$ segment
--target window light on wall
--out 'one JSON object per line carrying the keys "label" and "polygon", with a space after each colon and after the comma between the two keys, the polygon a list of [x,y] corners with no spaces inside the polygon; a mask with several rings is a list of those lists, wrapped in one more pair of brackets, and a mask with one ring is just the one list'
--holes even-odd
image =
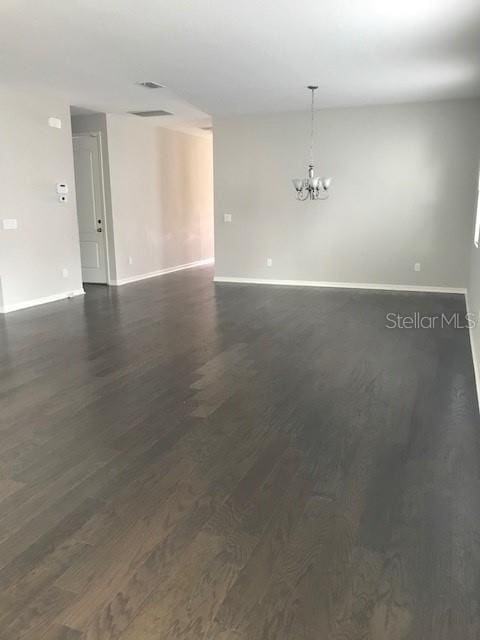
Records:
{"label": "window light on wall", "polygon": [[480,173],[479,176],[478,188],[477,199],[477,205],[475,225],[474,238],[474,243],[477,248],[479,247],[480,225]]}

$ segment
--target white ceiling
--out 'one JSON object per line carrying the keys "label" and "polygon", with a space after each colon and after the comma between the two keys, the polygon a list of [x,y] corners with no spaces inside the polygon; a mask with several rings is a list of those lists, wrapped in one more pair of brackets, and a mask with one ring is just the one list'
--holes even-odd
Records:
{"label": "white ceiling", "polygon": [[[303,87],[314,82],[319,85],[318,106],[377,104],[480,95],[480,0],[239,0],[36,0],[0,0],[0,65],[2,81],[22,85],[47,85],[61,91],[78,107],[119,112],[162,108],[175,114],[171,125],[180,127],[186,122],[206,127],[209,114],[218,115],[307,109],[309,98]],[[135,85],[135,81],[150,80],[165,84],[168,89],[148,90]]]}

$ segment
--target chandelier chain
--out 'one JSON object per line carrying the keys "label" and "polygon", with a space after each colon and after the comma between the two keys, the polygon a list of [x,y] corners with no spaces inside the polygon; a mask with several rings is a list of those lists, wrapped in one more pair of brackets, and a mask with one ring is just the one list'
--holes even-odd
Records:
{"label": "chandelier chain", "polygon": [[314,165],[314,157],[313,153],[314,149],[314,95],[315,89],[311,88],[311,121],[310,144],[310,165]]}

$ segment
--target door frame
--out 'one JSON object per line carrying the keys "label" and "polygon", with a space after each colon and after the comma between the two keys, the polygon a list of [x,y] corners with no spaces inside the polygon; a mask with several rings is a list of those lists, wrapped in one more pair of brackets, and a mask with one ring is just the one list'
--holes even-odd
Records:
{"label": "door frame", "polygon": [[[86,132],[72,133],[72,143],[74,138],[90,137],[96,139],[98,153],[99,159],[100,179],[101,186],[100,190],[101,204],[103,215],[103,222],[104,232],[102,235],[102,239],[104,247],[104,252],[106,264],[106,283],[109,287],[112,283],[110,266],[109,243],[109,230],[107,218],[107,214],[105,192],[105,177],[104,170],[103,147],[102,131],[90,131]],[[76,212],[77,218],[77,225],[78,223],[78,212]]]}

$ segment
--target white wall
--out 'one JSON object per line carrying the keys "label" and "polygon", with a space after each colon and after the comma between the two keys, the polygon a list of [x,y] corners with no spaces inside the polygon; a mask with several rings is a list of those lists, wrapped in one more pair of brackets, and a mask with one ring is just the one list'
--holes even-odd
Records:
{"label": "white wall", "polygon": [[[473,244],[473,234],[474,228],[472,225],[472,240],[470,246],[470,253],[469,276],[467,295],[467,308],[475,324],[470,331],[470,337],[476,377],[478,399],[480,404],[480,249]],[[480,216],[480,202],[479,205],[479,214]],[[480,161],[479,163],[479,172],[480,170]],[[480,192],[477,197],[480,198]]]}
{"label": "white wall", "polygon": [[[316,162],[320,174],[333,177],[330,200],[323,202],[297,202],[290,178],[303,176],[307,153],[309,117],[307,113],[236,117],[214,120],[215,216],[216,277],[260,278],[462,288],[466,287],[468,269],[466,255],[470,242],[480,146],[480,103],[477,99],[408,105],[322,110],[317,113]],[[223,223],[223,215],[227,212],[233,215],[233,223]],[[421,262],[422,270],[418,273],[413,270],[414,262]],[[274,259],[271,269],[266,266],[266,257]]]}
{"label": "white wall", "polygon": [[189,263],[207,259],[213,257],[213,164],[211,139],[184,134],[153,126],[138,117],[113,114],[107,114],[108,147],[117,275],[118,281]]}
{"label": "white wall", "polygon": [[[0,269],[1,289],[3,298],[0,302],[2,312],[25,306],[46,297],[61,297],[73,292],[79,293],[82,289],[77,220],[76,213],[72,147],[69,106],[62,100],[48,93],[22,92],[0,87],[0,219],[17,218],[18,230],[6,231],[0,227]],[[57,201],[56,182],[66,181],[70,188],[69,203],[61,204]],[[51,115],[62,120],[62,129],[50,128],[47,122]],[[70,274],[64,279],[61,271],[65,268]]]}

